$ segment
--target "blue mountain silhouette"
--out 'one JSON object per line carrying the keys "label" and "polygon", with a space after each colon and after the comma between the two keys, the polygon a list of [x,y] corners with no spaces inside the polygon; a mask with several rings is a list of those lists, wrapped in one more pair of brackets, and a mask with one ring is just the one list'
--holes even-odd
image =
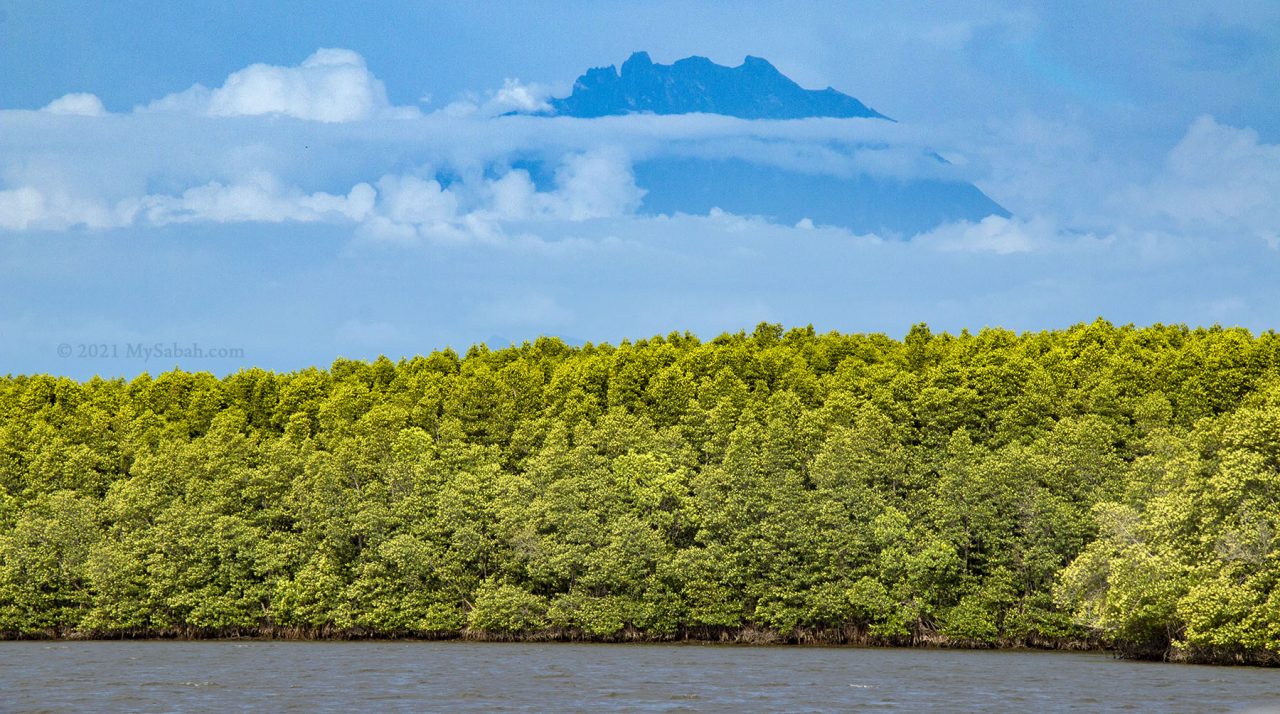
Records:
{"label": "blue mountain silhouette", "polygon": [[[739,215],[755,215],[788,225],[807,219],[818,225],[840,226],[855,232],[910,237],[952,220],[978,221],[990,215],[1011,215],[972,183],[954,179],[936,178],[903,179],[865,174],[850,176],[796,170],[733,156],[707,157],[667,152],[641,159],[634,166],[636,184],[647,191],[639,213],[651,215],[705,215],[715,207]],[[570,96],[550,100],[550,110],[542,114],[586,119],[636,113],[669,114],[712,113],[754,120],[788,120],[821,117],[894,121],[854,98],[829,87],[822,90],[804,89],[762,58],[747,56],[739,67],[720,66],[703,57],[687,57],[670,65],[654,64],[646,52],[635,52],[618,70],[613,66],[591,69],[577,79]],[[522,163],[541,187],[551,187],[553,170],[537,159]],[[945,164],[944,159],[930,152],[923,158]]]}
{"label": "blue mountain silhouette", "polygon": [[912,237],[946,222],[960,220],[978,221],[991,214],[1007,217],[1011,214],[971,183],[933,179],[900,180],[863,174],[850,177],[798,172],[738,159],[671,158],[643,161],[635,165],[636,184],[647,191],[639,213],[653,215],[691,214],[704,216],[715,207],[734,214],[761,216],[775,223],[793,225],[806,218],[817,225],[838,226],[859,233],[874,233],[884,236]]}
{"label": "blue mountain silhouette", "polygon": [[888,118],[856,99],[829,87],[822,90],[806,90],[784,75],[765,59],[748,55],[739,67],[728,67],[716,64],[704,57],[694,56],[679,60],[670,65],[654,64],[646,52],[636,52],[622,65],[620,73],[613,65],[591,69],[578,78],[569,97],[551,100],[552,111],[555,115],[591,118],[640,112],[659,114],[714,113],[750,119],[792,119],[812,117],[867,118]]}

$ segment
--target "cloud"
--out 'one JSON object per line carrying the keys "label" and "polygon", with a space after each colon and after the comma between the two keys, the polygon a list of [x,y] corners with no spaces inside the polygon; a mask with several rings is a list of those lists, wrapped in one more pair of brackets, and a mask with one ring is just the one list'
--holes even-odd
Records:
{"label": "cloud", "polygon": [[[410,355],[451,344],[458,349],[497,334],[517,342],[544,334],[569,334],[610,341],[688,329],[706,338],[766,321],[901,336],[912,323],[926,321],[938,331],[999,325],[1016,330],[1063,326],[1102,315],[1118,323],[1242,324],[1262,331],[1274,325],[1280,286],[1273,278],[1276,254],[1263,243],[1243,236],[1211,242],[1160,238],[1150,253],[1145,239],[1045,240],[1032,251],[1002,253],[953,249],[928,240],[880,240],[821,225],[803,229],[723,215],[714,216],[624,216],[583,221],[538,220],[500,224],[508,238],[449,246],[413,231],[412,247],[357,243],[321,222],[218,225],[181,224],[149,229],[141,241],[133,228],[109,232],[104,240],[47,240],[43,234],[11,235],[0,241],[0,301],[9,312],[0,322],[0,355],[13,371],[140,371],[144,366],[125,363],[52,363],[50,354],[59,342],[122,341],[130,330],[150,341],[185,335],[210,344],[244,345],[256,365],[284,370],[331,362],[334,356]],[[81,329],[87,316],[111,315],[116,325]],[[232,372],[244,364],[230,361],[199,366]],[[167,280],[121,280],[120,275],[162,275]],[[468,231],[463,217],[449,225]]]}
{"label": "cloud", "polygon": [[1052,214],[1065,222],[1105,230],[1114,218],[1099,199],[1117,192],[1133,181],[1133,173],[1118,165],[1088,128],[1068,117],[1047,117],[1026,113],[996,119],[977,126],[964,124],[939,131],[948,135],[970,162],[970,168],[981,175],[976,184],[1015,215]]}
{"label": "cloud", "polygon": [[362,227],[362,236],[367,239],[404,243],[424,238],[447,242],[492,241],[504,236],[503,224],[512,222],[583,221],[629,215],[639,207],[644,192],[636,186],[628,157],[615,147],[565,156],[556,170],[553,189],[540,192],[526,169],[512,169],[492,178],[483,177],[460,181],[445,189],[438,180],[404,175],[386,175],[377,182],[378,200],[374,214]]}
{"label": "cloud", "polygon": [[[670,155],[742,156],[764,163],[806,162],[795,157],[816,156],[812,170],[843,172],[831,138],[861,133],[858,128],[837,124],[754,123],[722,117],[618,117],[601,120],[523,117],[459,118],[437,113],[406,121],[311,122],[277,121],[275,117],[198,117],[146,110],[88,124],[40,112],[0,112],[0,191],[5,191],[0,230],[57,229],[200,221],[342,220],[379,223],[365,234],[406,236],[425,227],[438,238],[455,229],[492,236],[494,223],[533,220],[581,221],[633,213],[645,195],[636,184],[632,162]],[[376,185],[378,209],[366,216],[351,191],[360,184]],[[547,172],[533,177],[527,168],[532,160]]]}
{"label": "cloud", "polygon": [[1045,245],[1059,235],[1060,231],[1045,219],[1039,218],[1029,221],[992,215],[978,222],[962,221],[944,224],[928,232],[916,236],[913,240],[946,251],[971,252],[985,252],[999,254],[1026,253]]}
{"label": "cloud", "polygon": [[[321,222],[351,225],[364,241],[464,243],[502,241],[547,222],[575,223],[631,215],[645,196],[634,180],[633,161],[668,155],[732,156],[746,154],[756,161],[811,162],[820,171],[841,172],[842,140],[888,154],[922,150],[921,136],[890,125],[877,145],[866,127],[826,122],[748,122],[722,117],[616,117],[600,120],[525,117],[455,118],[437,113],[402,122],[279,122],[266,117],[188,119],[147,112],[86,123],[42,112],[0,112],[0,231],[59,230],[80,226],[96,229],[198,222]],[[955,141],[949,154],[972,158],[966,171],[989,172],[983,186],[1000,202],[1011,197],[1016,217],[940,226],[917,239],[945,252],[1007,254],[1041,250],[1055,240],[1072,240],[1079,232],[1166,248],[1174,235],[1213,240],[1232,234],[1277,242],[1280,147],[1263,143],[1254,131],[1221,125],[1209,117],[1196,120],[1154,173],[1135,181],[1095,148],[1087,132],[1032,117],[1021,117],[986,139],[1002,141],[1000,150]],[[740,230],[755,230],[760,220],[723,215]],[[527,158],[543,163],[539,177],[525,168]]]}
{"label": "cloud", "polygon": [[305,193],[293,188],[282,187],[274,177],[265,173],[255,173],[243,182],[231,185],[214,182],[186,190],[179,196],[147,196],[140,201],[140,213],[150,223],[157,225],[198,221],[221,222],[282,222],[287,221],[308,222],[334,220],[361,221],[372,213],[376,197],[376,191],[367,183],[356,184],[346,195],[335,195],[323,192]]}
{"label": "cloud", "polygon": [[494,229],[485,230],[480,226],[475,226],[470,230],[458,224],[466,223],[468,217],[461,210],[462,200],[455,190],[445,188],[435,179],[426,179],[412,175],[385,175],[377,181],[377,201],[371,214],[361,222],[357,232],[358,237],[367,241],[390,243],[412,244],[423,238],[432,238],[445,242],[465,242],[471,235],[478,239],[494,233]]}
{"label": "cloud", "polygon": [[556,173],[557,190],[548,197],[547,211],[553,216],[573,221],[630,213],[640,206],[644,192],[636,186],[629,159],[623,151],[611,146],[593,151],[567,156]]}
{"label": "cloud", "polygon": [[[233,73],[217,88],[194,87],[127,114],[110,114],[90,123],[54,113],[98,114],[102,104],[92,95],[66,95],[39,112],[0,111],[0,231],[159,226],[177,223],[297,222],[348,225],[361,241],[479,243],[535,237],[553,223],[578,224],[633,215],[645,198],[633,171],[634,163],[669,158],[735,159],[815,174],[954,181],[972,179],[1018,217],[941,225],[915,239],[940,252],[1008,255],[1041,251],[1084,234],[1166,248],[1176,236],[1215,240],[1238,234],[1280,245],[1280,147],[1264,143],[1253,130],[1225,126],[1208,117],[1195,120],[1155,172],[1117,164],[1090,131],[1070,117],[1048,119],[1024,113],[986,126],[973,139],[956,126],[931,127],[858,120],[750,121],[715,115],[631,116],[585,119],[489,115],[507,107],[533,110],[546,100],[546,87],[509,80],[465,115],[393,106],[359,53],[324,48],[294,67],[255,64]],[[764,219],[720,213],[711,217],[736,231],[758,231]]]}
{"label": "cloud", "polygon": [[218,223],[251,222],[277,223],[281,222],[362,221],[371,214],[376,198],[376,191],[366,183],[357,184],[342,196],[323,192],[305,193],[296,188],[284,186],[270,174],[258,171],[239,182],[225,185],[216,181],[185,190],[179,195],[148,195],[123,199],[113,203],[100,199],[76,198],[61,192],[47,193],[29,186],[0,192],[0,229],[20,231],[32,229],[63,230],[79,226],[95,229],[106,229],[140,225],[160,226],[177,223],[205,222]]}
{"label": "cloud", "polygon": [[34,229],[63,230],[77,226],[83,226],[95,229],[103,229],[130,225],[136,213],[137,200],[128,200],[113,204],[100,198],[76,197],[64,191],[46,192],[31,186],[24,186],[14,189],[0,191],[0,229],[22,231]]}
{"label": "cloud", "polygon": [[395,223],[406,224],[439,223],[453,221],[458,215],[460,201],[454,192],[443,188],[437,180],[417,177],[386,175],[377,182],[379,197],[379,214]]}
{"label": "cloud", "polygon": [[211,90],[197,84],[184,92],[167,96],[147,106],[148,110],[188,113],[217,117],[279,115],[320,122],[354,122],[380,118],[410,118],[420,114],[415,107],[393,107],[388,100],[384,84],[372,74],[360,54],[346,49],[320,49],[297,66],[285,67],[263,64],[251,65],[228,76],[222,86]]}
{"label": "cloud", "polygon": [[1256,130],[1228,127],[1206,116],[1195,120],[1183,138],[1168,155],[1162,172],[1152,181],[1127,193],[1123,204],[1150,216],[1170,219],[1181,231],[1214,234],[1233,232],[1264,240],[1274,247],[1280,247],[1280,145],[1262,143]]}
{"label": "cloud", "polygon": [[528,113],[546,111],[550,109],[549,99],[552,95],[553,88],[548,85],[534,83],[530,84],[523,83],[519,80],[509,78],[504,80],[504,86],[495,92],[492,98],[487,104],[489,111],[496,113],[503,113],[509,111],[516,111]]}
{"label": "cloud", "polygon": [[1207,116],[1194,120],[1177,143],[1163,153],[1163,161],[1145,172],[1116,165],[1083,127],[1063,120],[1024,115],[993,127],[988,148],[969,144],[968,151],[990,165],[990,177],[979,185],[1014,211],[1014,218],[989,217],[977,223],[965,222],[945,224],[912,239],[945,252],[1007,254],[1050,251],[1076,241],[1130,243],[1149,263],[1176,261],[1185,257],[1191,244],[1225,245],[1248,239],[1280,249],[1280,145],[1265,144],[1255,130],[1224,125]]}
{"label": "cloud", "polygon": [[596,150],[568,155],[562,158],[554,176],[554,190],[538,191],[528,172],[522,169],[514,169],[493,180],[486,181],[483,192],[489,202],[478,210],[478,216],[498,221],[561,220],[572,222],[631,214],[640,204],[645,192],[636,185],[629,157],[617,147],[605,147]]}
{"label": "cloud", "polygon": [[[199,222],[345,222],[358,224],[361,236],[406,241],[421,237],[450,241],[501,238],[503,223],[518,221],[585,221],[634,213],[645,193],[636,186],[632,162],[669,157],[737,158],[794,170],[850,176],[865,172],[898,177],[959,177],[963,171],[929,158],[922,138],[903,127],[883,122],[820,119],[789,122],[755,122],[716,115],[611,117],[597,120],[493,115],[513,108],[528,112],[543,106],[550,89],[509,79],[471,114],[443,111],[425,115],[415,108],[391,106],[383,85],[355,51],[323,48],[295,67],[254,64],[231,74],[214,90],[198,85],[101,122],[80,122],[50,115],[65,112],[96,113],[102,104],[90,95],[67,95],[40,112],[0,111],[0,231],[51,230]],[[530,175],[530,162],[550,171]]]}
{"label": "cloud", "polygon": [[69,93],[51,102],[40,110],[53,114],[88,116],[102,116],[107,113],[102,102],[96,95],[89,93]]}
{"label": "cloud", "polygon": [[0,191],[0,228],[19,231],[27,229],[40,221],[46,214],[45,200],[43,194],[31,187],[23,187],[19,189]]}
{"label": "cloud", "polygon": [[[564,157],[555,172],[554,186],[541,192],[524,169],[512,169],[495,177],[475,176],[443,186],[438,179],[409,174],[386,174],[370,183],[361,181],[340,192],[306,191],[265,170],[251,171],[231,181],[215,180],[171,194],[148,194],[111,200],[104,197],[76,197],[64,190],[26,186],[0,191],[0,229],[22,231],[31,229],[62,230],[78,226],[98,229],[197,222],[220,223],[330,222],[359,225],[365,237],[403,242],[422,237],[455,242],[501,238],[502,224],[510,222],[580,221],[631,214],[638,207],[644,192],[636,186],[628,157],[618,149],[607,148]],[[43,183],[55,186],[56,182],[46,178]]]}
{"label": "cloud", "polygon": [[501,88],[481,94],[469,92],[443,108],[440,113],[451,117],[490,118],[512,113],[524,115],[542,113],[550,110],[550,97],[568,92],[568,86],[538,83],[526,83],[514,78],[506,78]]}
{"label": "cloud", "polygon": [[[1167,248],[1171,239],[1221,241],[1242,237],[1280,246],[1280,145],[1264,143],[1256,130],[1225,125],[1206,115],[1191,121],[1173,145],[1148,149],[1154,160],[1147,164],[1121,163],[1098,140],[1094,133],[1068,119],[1022,115],[988,126],[979,141],[952,137],[987,175],[976,183],[1024,222],[1040,221],[1071,234],[1082,232],[1124,240],[1135,239]],[[982,244],[974,233],[961,244]]]}

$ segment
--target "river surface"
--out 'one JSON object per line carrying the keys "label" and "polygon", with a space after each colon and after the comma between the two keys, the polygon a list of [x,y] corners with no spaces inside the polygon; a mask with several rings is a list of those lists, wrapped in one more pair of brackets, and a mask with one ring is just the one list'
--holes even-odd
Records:
{"label": "river surface", "polygon": [[937,650],[715,646],[694,644],[640,645],[432,642],[143,641],[139,642],[0,642],[0,710],[7,711],[468,711],[850,711],[1138,711],[1143,712],[1280,711],[1280,670],[1125,662],[1100,654]]}

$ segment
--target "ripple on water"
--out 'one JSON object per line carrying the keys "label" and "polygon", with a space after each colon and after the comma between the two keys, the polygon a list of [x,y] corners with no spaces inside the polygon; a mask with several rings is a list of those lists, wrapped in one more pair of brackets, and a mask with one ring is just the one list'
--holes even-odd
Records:
{"label": "ripple on water", "polygon": [[169,711],[177,709],[250,710],[268,700],[274,709],[341,711],[376,702],[376,708],[401,710],[534,711],[592,708],[672,711],[743,706],[768,710],[809,711],[871,707],[894,711],[981,711],[999,707],[1051,712],[1102,708],[1141,711],[1249,710],[1274,703],[1279,693],[1270,672],[1245,668],[1214,669],[1117,661],[1104,656],[1074,653],[1013,653],[812,648],[759,648],[665,645],[595,645],[471,643],[375,643],[190,642],[0,643],[6,699],[0,709],[75,711],[94,709]]}

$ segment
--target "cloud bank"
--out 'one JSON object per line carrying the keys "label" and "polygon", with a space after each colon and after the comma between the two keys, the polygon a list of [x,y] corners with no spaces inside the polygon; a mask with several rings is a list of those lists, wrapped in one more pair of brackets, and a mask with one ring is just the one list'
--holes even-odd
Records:
{"label": "cloud bank", "polygon": [[1222,125],[1210,117],[1201,117],[1192,124],[1187,133],[1168,155],[1162,172],[1149,185],[1137,188],[1126,195],[1126,203],[1151,216],[1171,220],[1182,232],[1211,234],[1227,231],[1257,237],[1280,249],[1280,145],[1262,143],[1256,131]]}
{"label": "cloud bank", "polygon": [[[1025,328],[1094,319],[1239,322],[1258,328],[1274,324],[1280,251],[1280,147],[1251,130],[1206,116],[1196,119],[1146,167],[1125,166],[1100,150],[1093,134],[1066,119],[1023,115],[983,125],[915,126],[863,120],[748,121],[713,115],[613,117],[595,120],[496,115],[537,105],[546,92],[514,82],[489,95],[429,113],[389,104],[382,84],[353,52],[327,49],[294,67],[256,65],[234,72],[216,89],[197,87],[125,113],[108,113],[92,95],[68,94],[39,111],[0,111],[0,301],[15,308],[0,324],[13,347],[0,351],[14,369],[47,369],[43,349],[69,339],[166,340],[194,335],[212,344],[262,338],[246,352],[275,355],[269,366],[290,368],[341,355],[410,354],[441,345],[531,337],[544,332],[598,339],[693,328],[705,334],[775,320],[832,328],[897,330],[921,319],[952,329],[994,324]],[[637,162],[668,157],[736,157],[797,171],[909,181],[925,178],[974,181],[1015,215],[943,224],[904,241],[800,221],[793,226],[713,209],[706,215],[638,216],[644,193],[634,178]],[[62,305],[67,283],[102,297],[90,308]],[[117,284],[102,276],[130,273],[159,277],[153,285]]]}
{"label": "cloud bank", "polygon": [[69,93],[49,103],[41,111],[53,114],[88,116],[100,116],[107,114],[104,105],[96,95],[89,93]]}
{"label": "cloud bank", "polygon": [[257,63],[229,75],[223,85],[211,90],[198,84],[181,93],[169,95],[146,106],[147,111],[172,112],[218,117],[277,115],[322,122],[354,122],[382,118],[412,118],[420,114],[415,107],[395,107],[389,103],[384,84],[369,71],[362,55],[350,50],[329,48],[317,51],[297,66],[285,67]]}
{"label": "cloud bank", "polygon": [[360,237],[494,237],[508,221],[580,221],[633,214],[644,194],[635,184],[634,163],[659,157],[738,158],[791,171],[849,177],[866,174],[904,181],[923,179],[965,180],[965,168],[937,160],[925,135],[915,129],[869,120],[750,121],[714,115],[612,117],[596,120],[498,115],[513,109],[528,111],[544,106],[550,89],[511,80],[479,103],[457,102],[433,114],[390,104],[384,86],[356,52],[322,48],[296,66],[252,65],[232,73],[214,90],[198,85],[122,114],[109,114],[94,95],[70,93],[37,112],[0,111],[0,231],[137,228],[196,222],[330,222],[355,225]]}

